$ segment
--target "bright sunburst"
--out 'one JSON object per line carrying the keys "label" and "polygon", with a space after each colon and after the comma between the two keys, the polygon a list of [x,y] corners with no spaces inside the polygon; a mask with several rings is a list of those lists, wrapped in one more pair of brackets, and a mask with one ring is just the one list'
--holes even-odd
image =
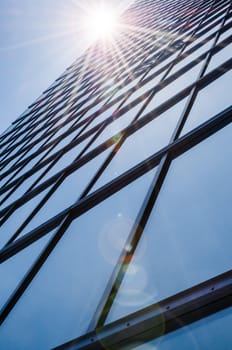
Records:
{"label": "bright sunburst", "polygon": [[86,32],[91,40],[102,39],[108,39],[112,37],[114,33],[116,33],[118,25],[119,25],[118,20],[118,13],[116,9],[106,4],[107,3],[100,2],[100,4],[91,7],[86,10],[86,14],[83,19],[83,26]]}

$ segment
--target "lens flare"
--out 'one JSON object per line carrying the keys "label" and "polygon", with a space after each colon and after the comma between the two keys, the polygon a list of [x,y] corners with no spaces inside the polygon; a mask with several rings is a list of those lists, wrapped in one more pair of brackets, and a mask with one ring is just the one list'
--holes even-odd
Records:
{"label": "lens flare", "polygon": [[117,29],[118,24],[118,14],[116,8],[113,8],[108,5],[104,3],[101,3],[97,6],[89,8],[86,12],[85,18],[83,20],[83,25],[90,38],[93,40],[100,39],[107,39],[111,38]]}

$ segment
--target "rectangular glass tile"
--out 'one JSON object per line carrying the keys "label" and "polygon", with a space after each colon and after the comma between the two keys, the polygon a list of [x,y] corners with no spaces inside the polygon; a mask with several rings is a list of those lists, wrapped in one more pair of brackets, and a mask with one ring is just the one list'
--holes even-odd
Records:
{"label": "rectangular glass tile", "polygon": [[49,349],[83,334],[87,329],[106,286],[120,255],[140,207],[154,175],[154,171],[151,171],[74,221],[70,226],[43,266],[35,279],[16,305],[0,329],[0,348],[10,350],[34,350]]}
{"label": "rectangular glass tile", "polygon": [[227,145],[231,143],[232,131],[232,124],[229,125],[173,161],[143,234],[133,258],[128,268],[107,320],[107,324],[113,321],[161,300],[184,290],[231,269],[232,221],[231,217],[232,189],[230,182],[232,175],[232,169],[228,166],[232,159],[232,149]]}
{"label": "rectangular glass tile", "polygon": [[232,318],[232,308],[230,308],[220,311],[201,320],[193,323],[178,330],[170,333],[157,339],[139,346],[139,342],[129,345],[131,346],[120,347],[120,350],[132,350],[130,349],[139,350],[181,350],[179,349],[198,350],[230,350],[232,342],[232,334],[231,330]]}

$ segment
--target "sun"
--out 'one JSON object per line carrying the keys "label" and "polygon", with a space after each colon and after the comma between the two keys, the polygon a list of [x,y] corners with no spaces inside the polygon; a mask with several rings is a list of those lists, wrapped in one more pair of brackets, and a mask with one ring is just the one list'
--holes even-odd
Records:
{"label": "sun", "polygon": [[110,6],[104,3],[101,3],[96,6],[92,7],[87,10],[85,15],[83,19],[83,25],[85,30],[87,34],[91,40],[102,39],[108,39],[112,37],[114,33],[116,33],[119,23],[117,9]]}

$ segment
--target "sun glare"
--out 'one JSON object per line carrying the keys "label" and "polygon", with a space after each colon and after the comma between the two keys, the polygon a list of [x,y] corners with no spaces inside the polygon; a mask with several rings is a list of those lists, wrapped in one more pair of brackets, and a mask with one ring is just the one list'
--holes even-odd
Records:
{"label": "sun glare", "polygon": [[104,4],[102,4],[97,7],[93,8],[87,12],[83,22],[85,29],[89,36],[91,40],[102,39],[108,39],[112,37],[112,36],[116,31],[118,24],[118,15],[116,9],[110,7]]}

